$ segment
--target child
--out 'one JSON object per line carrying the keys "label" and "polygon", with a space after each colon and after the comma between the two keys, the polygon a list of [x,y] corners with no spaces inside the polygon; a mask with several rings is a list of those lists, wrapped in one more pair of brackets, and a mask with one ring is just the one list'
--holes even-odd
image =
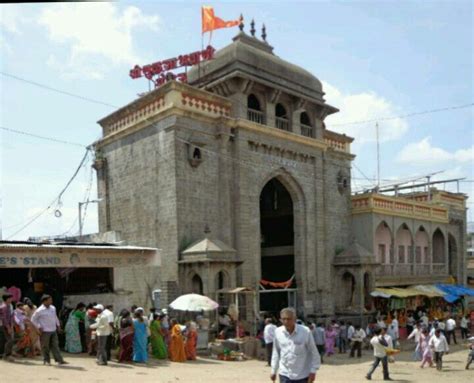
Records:
{"label": "child", "polygon": [[469,344],[469,349],[468,360],[465,368],[468,370],[471,363],[473,362],[474,358],[474,336],[468,339],[470,343]]}

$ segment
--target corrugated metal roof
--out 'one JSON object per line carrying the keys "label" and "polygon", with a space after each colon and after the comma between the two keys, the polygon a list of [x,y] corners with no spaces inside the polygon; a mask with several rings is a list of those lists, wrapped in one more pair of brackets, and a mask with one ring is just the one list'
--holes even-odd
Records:
{"label": "corrugated metal roof", "polygon": [[21,241],[0,241],[0,249],[27,249],[42,248],[55,249],[59,248],[74,249],[78,250],[82,249],[107,250],[134,250],[155,251],[158,249],[149,247],[115,245],[111,244],[91,243],[84,244],[86,243],[41,243]]}

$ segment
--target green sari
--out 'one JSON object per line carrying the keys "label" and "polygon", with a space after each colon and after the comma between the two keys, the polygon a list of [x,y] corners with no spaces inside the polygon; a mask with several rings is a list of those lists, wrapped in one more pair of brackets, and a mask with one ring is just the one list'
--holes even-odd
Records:
{"label": "green sari", "polygon": [[152,354],[155,358],[160,359],[167,359],[167,349],[165,344],[163,335],[161,329],[161,323],[157,320],[153,320],[150,325],[151,337]]}

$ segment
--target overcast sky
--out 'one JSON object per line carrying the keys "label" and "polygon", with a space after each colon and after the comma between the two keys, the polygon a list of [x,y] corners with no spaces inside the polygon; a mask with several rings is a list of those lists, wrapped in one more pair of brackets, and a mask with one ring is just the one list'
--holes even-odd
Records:
{"label": "overcast sky", "polygon": [[[374,185],[376,174],[375,123],[349,124],[353,122],[473,104],[473,10],[471,1],[402,1],[214,2],[215,13],[226,20],[236,19],[243,12],[247,31],[250,18],[255,17],[259,36],[262,23],[266,23],[268,40],[274,47],[275,54],[310,71],[323,82],[327,101],[342,111],[327,119],[327,128],[356,137],[352,149],[357,156],[353,170],[353,190]],[[144,80],[133,80],[128,76],[129,68],[201,49],[200,2],[137,2],[0,5],[1,95],[1,126],[86,146],[100,137],[101,131],[96,121],[134,99],[149,87]],[[40,139],[1,130],[1,186],[3,239],[25,239],[29,236],[78,233],[78,202],[96,198],[95,173],[91,171],[91,156],[86,160],[74,181],[61,199],[61,206],[53,205],[41,215],[63,188],[78,166],[85,152],[83,147]],[[437,178],[466,177],[466,182],[460,183],[460,190],[471,195],[469,219],[474,221],[474,173],[473,108],[466,107],[408,118],[380,121],[381,178],[386,182],[442,171]],[[228,45],[238,28],[214,31],[212,45],[218,49]],[[85,232],[97,232],[97,204],[91,203],[85,218]],[[78,99],[21,81],[11,75],[84,97]],[[60,210],[61,217],[55,217],[54,210]]]}

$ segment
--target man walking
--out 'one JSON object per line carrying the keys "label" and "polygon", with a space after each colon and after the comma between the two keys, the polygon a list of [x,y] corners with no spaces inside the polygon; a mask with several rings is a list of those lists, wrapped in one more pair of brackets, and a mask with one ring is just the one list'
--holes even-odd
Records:
{"label": "man walking", "polygon": [[429,342],[429,347],[433,348],[436,366],[437,370],[442,371],[442,358],[444,354],[449,352],[449,347],[445,336],[442,334],[440,329],[436,329],[434,336],[432,336]]}
{"label": "man walking", "polygon": [[357,352],[357,357],[361,359],[362,347],[362,343],[366,335],[365,331],[362,329],[360,325],[356,325],[355,330],[355,331],[352,336],[352,342],[351,346],[350,357],[354,357],[355,355],[356,350]]}
{"label": "man walking", "polygon": [[315,381],[316,377],[316,372],[320,366],[320,356],[314,342],[313,337],[310,331],[307,327],[296,324],[296,311],[292,308],[286,308],[280,311],[280,319],[283,325],[276,329],[272,356],[271,367],[272,371],[270,377],[272,381],[276,381],[277,372],[279,372],[280,383],[311,383]]}
{"label": "man walking", "polygon": [[344,321],[342,321],[340,322],[339,333],[339,353],[346,353],[347,349],[347,340],[348,336],[347,334],[348,330],[346,325]]}
{"label": "man walking", "polygon": [[315,344],[320,355],[321,363],[322,365],[323,361],[323,357],[325,353],[325,345],[326,339],[325,334],[325,330],[322,324],[323,323],[318,323],[314,331],[313,337],[314,337]]}
{"label": "man walking", "polygon": [[13,313],[11,309],[11,304],[13,297],[11,294],[4,294],[2,297],[3,302],[0,306],[0,351],[3,351],[3,360],[10,361],[10,362],[14,361],[13,357],[11,356],[14,343],[13,318]]}
{"label": "man walking", "polygon": [[270,366],[271,365],[271,361],[273,348],[273,344],[275,335],[275,331],[277,327],[273,324],[273,322],[271,318],[266,318],[265,320],[264,335],[264,339],[266,350],[267,361],[267,365]]}
{"label": "man walking", "polygon": [[372,375],[375,370],[381,362],[383,369],[383,376],[384,380],[388,381],[392,380],[389,375],[388,364],[388,360],[386,352],[386,348],[388,345],[387,341],[382,337],[382,328],[376,328],[374,331],[374,335],[370,342],[373,347],[374,351],[374,362],[366,376],[367,381],[372,379]]}
{"label": "man walking", "polygon": [[90,326],[91,328],[96,330],[97,340],[97,365],[107,365],[107,341],[111,333],[111,328],[109,324],[109,320],[108,316],[104,311],[103,305],[99,304],[94,306],[94,310],[96,310],[98,314],[97,318],[95,323]]}
{"label": "man walking", "polygon": [[56,309],[52,304],[52,297],[49,295],[43,295],[41,299],[41,305],[33,315],[31,320],[32,322],[40,332],[40,340],[44,364],[50,365],[50,351],[51,351],[56,362],[61,365],[68,364],[60,354],[58,336],[57,332],[61,330],[59,321],[56,313]]}
{"label": "man walking", "polygon": [[107,361],[111,361],[111,351],[113,344],[114,319],[113,309],[113,305],[107,305],[102,313],[107,317],[111,332],[107,339],[106,346]]}
{"label": "man walking", "polygon": [[447,319],[445,328],[446,332],[446,336],[448,345],[452,344],[451,343],[451,337],[452,335],[455,344],[457,344],[456,336],[455,335],[456,326],[456,322],[451,316]]}
{"label": "man walking", "polygon": [[416,322],[416,326],[414,330],[410,333],[407,339],[410,340],[410,339],[414,339],[415,346],[415,350],[413,355],[413,359],[416,361],[421,361],[422,359],[422,355],[420,345],[420,340],[422,332],[421,324],[420,320],[419,322]]}

